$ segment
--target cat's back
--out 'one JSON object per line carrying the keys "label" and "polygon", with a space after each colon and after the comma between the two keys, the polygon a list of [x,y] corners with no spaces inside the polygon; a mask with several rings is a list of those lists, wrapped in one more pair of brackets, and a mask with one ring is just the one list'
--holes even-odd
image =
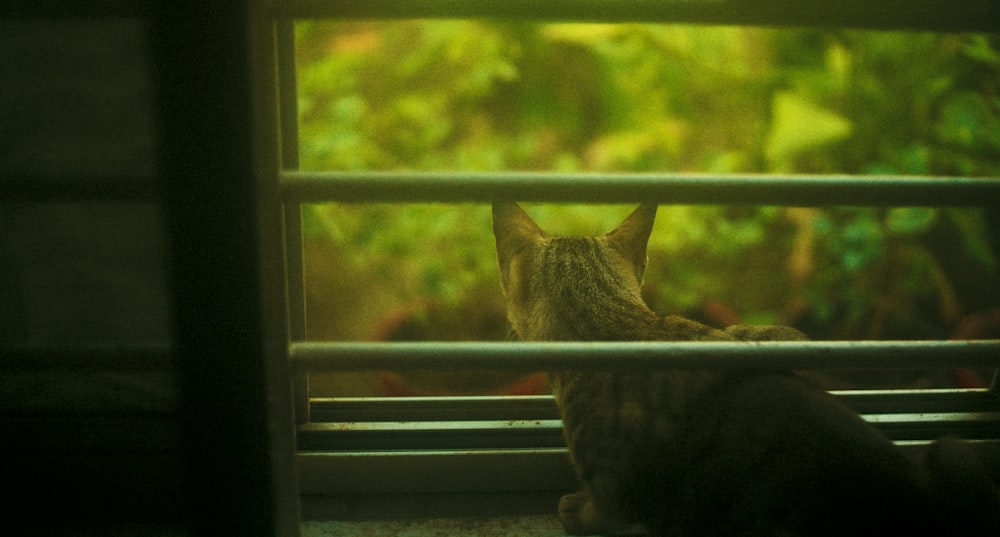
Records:
{"label": "cat's back", "polygon": [[739,374],[720,380],[693,405],[679,436],[683,440],[673,463],[677,469],[667,489],[660,492],[663,509],[647,512],[654,535],[691,535],[714,536],[747,535],[833,536],[848,535],[935,534],[935,530],[945,531],[947,516],[930,492],[923,469],[896,449],[880,432],[831,395],[790,374]]}
{"label": "cat's back", "polygon": [[[566,530],[588,534],[605,531],[619,522],[642,522],[654,535],[745,536],[806,536],[918,534],[949,534],[949,523],[976,528],[995,528],[999,517],[992,483],[983,484],[983,522],[965,523],[972,510],[928,486],[930,471],[908,459],[885,436],[827,392],[791,373],[752,371],[718,372],[662,369],[658,371],[553,372],[553,391],[561,412],[567,444],[583,488],[582,495],[565,496],[559,507]],[[568,238],[548,236],[516,204],[498,203],[493,208],[498,261],[511,324],[522,340],[637,341],[803,340],[805,335],[789,327],[734,326],[719,330],[681,317],[656,315],[644,302],[640,292],[646,264],[646,245],[657,209],[652,205],[639,206],[616,230],[599,237]],[[976,474],[977,465],[944,461],[942,475],[957,467],[965,474]],[[949,487],[956,497],[969,496],[965,481]]]}

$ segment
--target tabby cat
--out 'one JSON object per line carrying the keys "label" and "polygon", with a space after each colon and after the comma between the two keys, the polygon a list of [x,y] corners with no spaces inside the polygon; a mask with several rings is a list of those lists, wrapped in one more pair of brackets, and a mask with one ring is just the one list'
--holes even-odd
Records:
{"label": "tabby cat", "polygon": [[[975,497],[979,505],[995,507],[996,493],[989,480],[975,479],[934,495],[929,472],[900,453],[883,435],[827,393],[792,373],[751,371],[724,373],[681,371],[621,373],[563,371],[551,373],[551,383],[563,421],[565,438],[583,490],[560,499],[559,514],[566,533],[574,535],[644,532],[661,536],[800,535],[878,535],[943,532],[960,517],[973,531],[995,523],[990,512],[971,522],[965,499]],[[642,204],[616,229],[600,237],[557,237],[546,234],[516,203],[498,203],[493,205],[493,228],[509,320],[520,339],[537,341],[604,340],[704,341],[709,340],[800,340],[806,337],[790,327],[733,326],[722,331],[678,316],[659,317],[639,296],[647,261],[646,248],[657,206]],[[959,453],[956,457],[936,457],[940,475],[975,472],[975,466],[961,444],[947,440],[934,453]]]}

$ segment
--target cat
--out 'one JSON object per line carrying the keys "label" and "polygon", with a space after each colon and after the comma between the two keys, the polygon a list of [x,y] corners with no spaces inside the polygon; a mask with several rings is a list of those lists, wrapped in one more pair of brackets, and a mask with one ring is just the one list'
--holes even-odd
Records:
{"label": "cat", "polygon": [[[804,535],[879,535],[954,531],[954,519],[975,517],[932,493],[929,472],[896,449],[886,437],[827,392],[789,371],[736,371],[725,373],[682,370],[628,373],[551,371],[550,380],[563,423],[565,438],[582,490],[560,498],[559,516],[567,535],[646,533],[657,536]],[[733,326],[721,330],[678,316],[659,316],[646,305],[640,293],[647,261],[646,249],[658,206],[643,203],[613,231],[599,237],[558,237],[547,234],[515,203],[494,203],[492,212],[498,262],[510,325],[520,339],[534,341],[692,341],[805,340],[805,334],[784,326]],[[986,514],[968,525],[974,530],[994,526],[996,492],[989,480],[952,485],[949,490],[966,490],[968,496],[983,497]],[[976,473],[977,463],[959,442],[942,442],[936,453],[959,453],[958,457],[937,457],[939,472]]]}

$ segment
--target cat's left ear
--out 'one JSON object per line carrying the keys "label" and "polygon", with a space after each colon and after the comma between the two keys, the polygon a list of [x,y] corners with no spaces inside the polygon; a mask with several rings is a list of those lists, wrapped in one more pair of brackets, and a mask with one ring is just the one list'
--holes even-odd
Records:
{"label": "cat's left ear", "polygon": [[647,258],[646,252],[648,240],[652,230],[657,210],[657,205],[648,203],[641,205],[626,218],[617,228],[606,235],[609,242],[616,250],[630,260],[635,270],[638,281],[642,281],[646,266]]}
{"label": "cat's left ear", "polygon": [[496,244],[497,259],[500,271],[502,285],[506,292],[511,292],[511,265],[516,264],[514,260],[530,253],[547,235],[520,206],[512,202],[496,202],[492,207],[493,228]]}
{"label": "cat's left ear", "polygon": [[545,233],[518,204],[511,202],[498,202],[493,204],[492,209],[493,229],[497,244],[498,251],[505,254],[508,249],[516,248],[525,244],[535,243],[545,237]]}

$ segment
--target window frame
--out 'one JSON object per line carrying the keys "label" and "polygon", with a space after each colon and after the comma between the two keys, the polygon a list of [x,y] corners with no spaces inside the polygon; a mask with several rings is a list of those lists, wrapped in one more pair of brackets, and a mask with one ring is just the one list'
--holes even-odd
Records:
{"label": "window frame", "polygon": [[[365,516],[385,507],[412,505],[412,492],[421,491],[459,502],[440,509],[446,513],[460,512],[480,498],[538,495],[552,499],[575,486],[564,448],[552,447],[551,439],[560,433],[551,398],[514,398],[510,397],[393,399],[309,398],[309,374],[313,371],[372,369],[512,367],[526,372],[566,365],[600,368],[619,368],[623,352],[638,368],[689,367],[692,360],[712,360],[718,368],[749,351],[741,344],[661,343],[590,345],[578,351],[570,344],[363,344],[310,342],[305,340],[305,305],[302,272],[301,204],[315,202],[490,202],[496,200],[603,203],[643,200],[667,203],[755,203],[790,206],[982,206],[983,200],[1000,199],[1000,178],[928,177],[881,177],[878,182],[850,176],[791,176],[656,174],[617,174],[609,187],[610,175],[585,174],[568,187],[565,175],[553,173],[362,173],[297,171],[297,113],[295,109],[294,20],[301,18],[525,18],[555,20],[647,21],[761,25],[843,26],[886,30],[988,31],[997,9],[987,0],[965,0],[962,10],[943,0],[930,0],[917,6],[875,7],[864,0],[808,3],[808,9],[789,11],[783,1],[761,0],[733,5],[721,1],[608,3],[595,0],[572,0],[457,3],[439,0],[324,1],[316,0],[275,0],[268,11],[275,28],[274,50],[268,61],[276,65],[282,171],[275,174],[277,202],[282,208],[286,308],[289,340],[286,358],[294,381],[293,392],[298,441],[296,460],[303,513]],[[1000,445],[1000,439],[988,433],[1000,420],[998,384],[995,376],[989,390],[894,390],[837,392],[846,401],[893,435],[904,449],[915,451],[943,432],[972,431],[980,444]],[[927,366],[968,365],[1000,368],[1000,341],[981,342],[775,343],[757,345],[754,359],[790,367],[843,368],[845,360],[855,367],[915,367],[898,363],[901,355]],[[532,440],[522,445],[469,443],[471,438],[509,439],[512,435]],[[454,434],[456,421],[467,426],[458,439]],[[521,421],[543,420],[537,428]]]}

